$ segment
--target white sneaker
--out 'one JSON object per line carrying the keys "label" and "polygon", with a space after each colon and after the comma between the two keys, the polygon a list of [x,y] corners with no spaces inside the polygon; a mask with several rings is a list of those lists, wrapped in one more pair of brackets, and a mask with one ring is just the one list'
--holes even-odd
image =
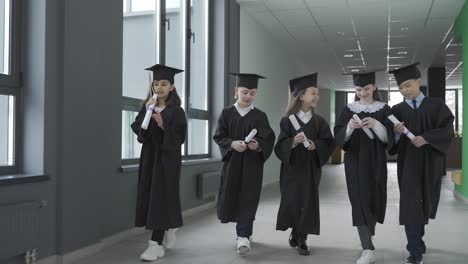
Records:
{"label": "white sneaker", "polygon": [[238,237],[237,240],[237,251],[240,256],[245,256],[249,253],[250,249],[250,242],[249,238],[242,237]]}
{"label": "white sneaker", "polygon": [[140,259],[146,261],[154,261],[164,256],[165,252],[163,247],[156,242],[151,240],[150,240],[148,244],[149,244],[147,249],[141,254]]}
{"label": "white sneaker", "polygon": [[178,230],[178,228],[174,228],[176,229],[170,229],[165,232],[164,241],[163,239],[163,244],[167,249],[171,249],[171,248],[175,247],[176,241],[176,233]]}
{"label": "white sneaker", "polygon": [[374,250],[363,250],[361,257],[356,261],[356,264],[367,264],[374,263],[376,260],[376,258]]}

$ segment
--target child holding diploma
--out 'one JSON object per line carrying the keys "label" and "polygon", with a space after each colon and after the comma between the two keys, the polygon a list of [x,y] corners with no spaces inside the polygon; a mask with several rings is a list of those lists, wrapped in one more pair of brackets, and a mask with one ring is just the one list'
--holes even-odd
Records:
{"label": "child holding diploma", "polygon": [[[151,84],[150,91],[139,113],[131,126],[139,142],[143,144],[140,157],[135,227],[145,227],[153,232],[148,247],[140,257],[144,261],[153,261],[164,256],[165,252],[164,247],[169,248],[173,247],[175,243],[175,231],[183,225],[179,193],[179,185],[181,166],[181,145],[185,142],[187,128],[185,112],[180,106],[181,100],[174,85],[174,75],[181,72],[181,70],[158,64],[146,69],[153,72],[153,80]],[[142,126],[147,110],[154,105],[155,107],[146,130]],[[157,102],[152,96],[157,93]]]}
{"label": "child holding diploma", "polygon": [[391,124],[385,122],[387,116],[391,114],[389,106],[381,102],[379,93],[375,84],[375,72],[352,74],[355,87],[355,102],[350,103],[343,109],[334,129],[335,139],[339,147],[345,151],[345,170],[348,193],[352,208],[352,225],[357,227],[363,251],[361,257],[357,260],[356,264],[368,264],[376,261],[375,249],[371,239],[375,232],[376,222],[383,223],[385,218],[387,195],[387,167],[386,148],[393,128]]}
{"label": "child holding diploma", "polygon": [[290,80],[290,86],[291,98],[286,115],[280,122],[280,134],[274,150],[276,155],[281,161],[280,186],[281,194],[281,200],[277,218],[276,230],[285,231],[290,228],[292,229],[289,239],[289,245],[298,250],[299,255],[310,255],[309,249],[306,242],[308,234],[319,235],[320,229],[319,202],[319,186],[321,175],[321,168],[328,160],[335,147],[332,133],[326,120],[314,112],[319,99],[319,90],[317,86],[317,73]]}
{"label": "child holding diploma", "polygon": [[435,219],[440,196],[442,176],[446,174],[445,160],[448,149],[454,136],[453,115],[442,99],[424,96],[420,89],[422,84],[420,72],[415,63],[392,71],[399,88],[400,93],[404,96],[405,100],[391,108],[393,115],[400,123],[396,123],[394,128],[396,143],[390,151],[391,154],[398,154],[397,165],[397,170],[400,193],[400,225],[404,225],[408,243],[407,248],[410,254],[405,263],[423,264],[423,255],[426,251],[426,246],[423,238],[429,218]]}
{"label": "child holding diploma", "polygon": [[[237,76],[235,91],[236,104],[226,108],[220,114],[216,131],[213,137],[214,141],[218,144],[221,152],[223,164],[221,180],[218,196],[217,212],[220,223],[236,222],[237,240],[237,251],[239,255],[244,256],[250,251],[250,243],[253,230],[253,223],[258,205],[262,186],[264,164],[271,154],[274,145],[275,135],[269,124],[266,114],[253,106],[257,93],[258,79],[264,77],[254,74],[238,73],[240,74],[232,74]],[[250,133],[256,128],[257,133]],[[247,136],[248,143],[244,142]],[[256,135],[249,141],[253,134]]]}

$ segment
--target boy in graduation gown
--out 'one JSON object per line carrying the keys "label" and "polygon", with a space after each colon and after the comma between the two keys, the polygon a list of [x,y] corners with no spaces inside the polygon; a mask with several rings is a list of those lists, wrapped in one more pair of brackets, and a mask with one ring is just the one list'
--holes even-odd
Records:
{"label": "boy in graduation gown", "polygon": [[[336,142],[345,152],[345,170],[348,193],[352,208],[352,225],[357,227],[363,251],[361,256],[355,264],[368,264],[376,261],[375,248],[372,241],[372,237],[375,233],[376,222],[383,224],[386,212],[387,190],[387,165],[386,148],[392,140],[391,136],[393,128],[386,120],[391,113],[390,107],[381,100],[379,92],[375,84],[375,71],[366,72],[353,74],[353,81],[356,88],[355,101],[344,107],[334,129]],[[355,114],[364,122],[360,125],[353,117]],[[364,129],[371,133],[372,139],[367,135]]]}
{"label": "boy in graduation gown", "polygon": [[[169,248],[173,247],[175,243],[175,231],[183,225],[179,191],[181,164],[181,145],[185,142],[187,128],[185,111],[180,107],[181,101],[174,85],[174,75],[183,71],[167,66],[158,64],[146,69],[153,72],[153,80],[150,87],[150,91],[135,120],[130,126],[137,136],[137,141],[143,144],[139,163],[139,169],[135,226],[142,227],[153,231],[148,247],[139,258],[145,261],[153,261],[164,256],[165,252],[164,247]],[[142,124],[149,105],[156,105],[147,129],[142,128]],[[152,98],[155,93],[159,96],[157,100]]]}
{"label": "boy in graduation gown", "polygon": [[[239,73],[233,75],[237,76],[235,92],[236,103],[232,106],[225,108],[220,114],[216,131],[213,137],[214,141],[219,145],[223,163],[222,173],[218,196],[217,213],[220,223],[236,222],[237,242],[237,253],[243,256],[250,252],[250,243],[253,230],[253,226],[261,192],[263,177],[263,167],[265,162],[271,154],[274,145],[275,135],[269,124],[267,115],[253,105],[257,93],[258,79],[264,77],[254,74]],[[253,129],[257,129],[257,134],[249,144],[243,141]]]}
{"label": "boy in graduation gown", "polygon": [[[288,243],[290,247],[297,248],[299,255],[310,255],[309,249],[306,242],[308,234],[320,235],[319,186],[321,175],[321,168],[328,160],[335,147],[333,136],[326,120],[315,112],[319,97],[319,91],[317,87],[317,73],[290,80],[290,91],[293,98],[290,103],[285,117],[280,122],[281,131],[274,149],[276,155],[281,161],[280,187],[281,193],[281,201],[277,217],[276,229],[283,231],[292,228]],[[298,132],[289,118],[293,114],[300,127]],[[303,144],[306,139],[309,144],[308,148]],[[301,130],[305,135],[298,134]]]}
{"label": "boy in graduation gown", "polygon": [[[438,98],[425,97],[420,90],[422,82],[420,72],[415,63],[402,68],[390,71],[394,76],[399,88],[400,92],[404,97],[404,101],[392,107],[392,113],[401,123],[394,126],[396,144],[390,149],[390,154],[398,154],[398,179],[400,191],[400,215],[399,220],[401,225],[405,225],[405,229],[408,242],[407,247],[410,255],[405,262],[419,264],[423,262],[423,255],[426,251],[426,246],[423,240],[426,225],[430,218],[435,220],[440,196],[442,176],[446,174],[445,160],[447,151],[454,135],[453,122],[455,118],[442,99]],[[405,127],[417,137],[410,140],[406,135]]]}

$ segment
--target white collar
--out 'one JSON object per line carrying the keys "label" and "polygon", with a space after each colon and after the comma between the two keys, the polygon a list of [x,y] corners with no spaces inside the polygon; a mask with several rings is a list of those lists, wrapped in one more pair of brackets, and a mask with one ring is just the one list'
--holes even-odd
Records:
{"label": "white collar", "polygon": [[380,101],[375,101],[371,104],[366,105],[362,104],[360,104],[358,100],[354,102],[347,105],[350,110],[355,113],[359,113],[363,112],[368,113],[374,113],[382,109],[383,109],[386,104]]}
{"label": "white collar", "polygon": [[234,105],[236,109],[241,116],[244,116],[252,110],[254,109],[254,105],[252,104],[245,108],[241,108],[237,102]]}
{"label": "white collar", "polygon": [[301,110],[300,109],[297,113],[298,117],[303,118],[303,117],[307,117],[311,118],[312,116],[312,111],[310,110],[306,112],[304,112]]}
{"label": "white collar", "polygon": [[312,116],[312,111],[310,110],[306,112],[304,112],[301,110],[299,110],[296,114],[301,120],[302,122],[306,124],[311,120]]}

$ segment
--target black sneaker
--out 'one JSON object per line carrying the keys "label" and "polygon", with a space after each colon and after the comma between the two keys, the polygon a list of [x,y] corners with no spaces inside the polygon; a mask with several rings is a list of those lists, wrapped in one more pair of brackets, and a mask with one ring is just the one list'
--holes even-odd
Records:
{"label": "black sneaker", "polygon": [[294,248],[298,247],[299,243],[298,244],[297,236],[294,231],[295,230],[292,230],[289,239],[289,245],[293,248]]}
{"label": "black sneaker", "polygon": [[411,256],[407,258],[406,261],[407,264],[423,264],[423,261],[422,256]]}
{"label": "black sneaker", "polygon": [[298,253],[301,255],[310,255],[309,247],[308,246],[306,242],[306,239],[300,238],[298,240],[298,245],[297,250],[298,248]]}

